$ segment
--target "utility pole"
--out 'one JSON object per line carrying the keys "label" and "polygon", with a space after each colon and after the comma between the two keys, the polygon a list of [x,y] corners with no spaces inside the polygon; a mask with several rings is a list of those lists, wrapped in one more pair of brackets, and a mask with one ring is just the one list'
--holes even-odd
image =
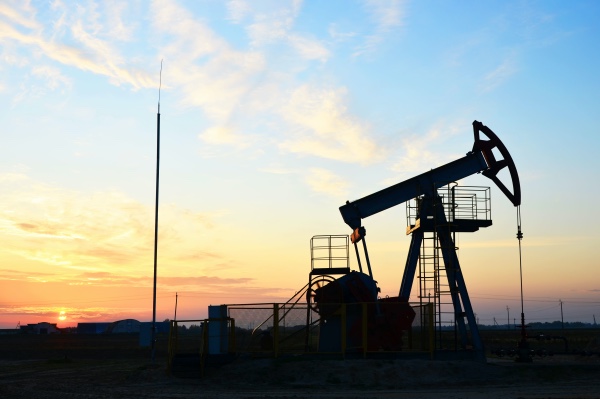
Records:
{"label": "utility pole", "polygon": [[508,306],[506,307],[507,311],[507,329],[511,330],[510,329],[510,319],[509,308]]}
{"label": "utility pole", "polygon": [[563,303],[561,299],[559,299],[561,311],[561,326],[562,330],[564,330],[564,326],[563,309]]}

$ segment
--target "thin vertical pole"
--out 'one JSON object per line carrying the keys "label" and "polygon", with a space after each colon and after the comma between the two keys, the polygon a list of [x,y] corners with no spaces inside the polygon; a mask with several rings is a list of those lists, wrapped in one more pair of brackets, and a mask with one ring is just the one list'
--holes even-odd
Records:
{"label": "thin vertical pole", "polygon": [[517,223],[518,227],[517,236],[519,244],[519,262],[520,276],[521,310],[521,339],[518,345],[519,350],[517,358],[515,360],[518,362],[532,362],[529,347],[527,340],[527,336],[525,323],[524,308],[523,283],[522,262],[522,254],[521,241],[523,237],[523,234],[521,230],[521,219],[520,204],[517,208]]}
{"label": "thin vertical pole", "polygon": [[273,355],[276,359],[277,358],[279,353],[279,325],[280,321],[279,316],[279,304],[274,302],[273,307],[273,336],[272,338],[273,342],[272,348],[273,346]]}
{"label": "thin vertical pole", "polygon": [[561,329],[564,330],[564,326],[563,309],[563,302],[560,298],[559,302],[560,300],[561,316]]}
{"label": "thin vertical pole", "polygon": [[523,286],[522,260],[521,242],[523,235],[521,228],[521,219],[520,206],[517,206],[517,221],[518,229],[517,236],[519,247],[519,256],[520,278],[521,314],[521,335],[522,341],[525,341],[527,337],[526,336],[525,324],[524,309]]}
{"label": "thin vertical pole", "polygon": [[178,298],[178,294],[176,291],[175,311],[174,309],[174,320],[177,320],[177,310]]}
{"label": "thin vertical pole", "polygon": [[154,264],[153,287],[153,314],[151,336],[151,361],[155,362],[156,339],[155,335],[156,323],[156,303],[157,281],[157,255],[158,233],[158,219],[159,197],[159,182],[160,148],[160,92],[162,76],[162,59],[159,78],[159,96],[157,112],[157,143],[156,148],[157,152],[156,159],[156,180],[155,203],[154,249]]}

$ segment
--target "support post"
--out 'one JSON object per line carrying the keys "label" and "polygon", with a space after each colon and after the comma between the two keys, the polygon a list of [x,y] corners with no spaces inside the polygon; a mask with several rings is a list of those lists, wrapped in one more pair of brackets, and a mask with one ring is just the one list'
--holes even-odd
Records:
{"label": "support post", "polygon": [[362,240],[363,244],[364,254],[365,252],[365,257],[370,277],[373,278],[373,276],[367,249],[366,242],[366,238],[363,236]]}
{"label": "support post", "polygon": [[279,347],[279,304],[274,302],[273,307],[273,349],[274,357],[276,358],[278,357]]}
{"label": "support post", "polygon": [[345,356],[347,344],[347,313],[346,315],[347,308],[345,303],[341,303],[341,328],[340,326],[341,333],[341,353],[344,358]]}
{"label": "support post", "polygon": [[361,319],[362,329],[362,340],[363,354],[363,358],[366,358],[367,354],[368,344],[368,327],[367,329],[368,324],[368,320],[367,303],[362,302],[364,303],[361,304],[362,310],[362,315]]}
{"label": "support post", "polygon": [[416,230],[411,233],[411,241],[400,288],[399,295],[400,300],[408,301],[409,300],[419,257],[420,248],[423,240],[424,231]]}

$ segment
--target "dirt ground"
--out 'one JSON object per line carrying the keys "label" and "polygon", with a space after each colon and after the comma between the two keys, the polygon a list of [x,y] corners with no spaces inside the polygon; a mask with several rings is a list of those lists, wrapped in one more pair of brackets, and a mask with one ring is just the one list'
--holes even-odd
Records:
{"label": "dirt ground", "polygon": [[0,399],[19,398],[245,398],[373,398],[459,399],[486,398],[600,399],[600,355],[567,354],[533,358],[533,363],[516,363],[512,358],[488,356],[487,362],[395,359],[321,359],[305,356],[283,356],[276,358],[262,358],[240,357],[222,366],[207,368],[203,377],[199,378],[199,369],[184,377],[167,374],[166,342],[158,344],[155,361],[151,363],[149,348],[139,348],[136,336],[119,335],[113,336],[27,336],[0,336]]}
{"label": "dirt ground", "polygon": [[158,361],[152,363],[141,359],[99,360],[56,359],[52,360],[0,360],[0,398],[279,398],[415,398],[419,399],[442,398],[504,398],[600,398],[600,358],[575,356],[571,355],[540,358],[529,364],[516,363],[510,359],[490,359],[486,364],[459,361],[397,360],[314,360],[298,358],[264,359],[240,359],[218,368],[207,370],[204,378],[184,378],[171,376],[166,373],[166,364]]}

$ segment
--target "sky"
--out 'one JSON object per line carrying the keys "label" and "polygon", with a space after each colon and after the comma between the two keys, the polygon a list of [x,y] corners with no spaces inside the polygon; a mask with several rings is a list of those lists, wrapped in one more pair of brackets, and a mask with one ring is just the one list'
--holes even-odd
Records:
{"label": "sky", "polygon": [[[160,100],[160,166],[156,320],[173,319],[177,299],[177,319],[204,319],[209,305],[284,302],[306,284],[311,265],[310,240],[315,235],[352,233],[337,209],[344,204],[464,156],[473,147],[472,121],[481,121],[498,135],[514,159],[521,182],[522,265],[525,316],[528,321],[550,322],[563,319],[591,323],[600,315],[599,224],[600,114],[600,3],[596,1],[345,1],[87,0],[2,0],[0,10],[0,329],[44,321],[67,327],[82,322],[104,322],[129,318],[151,321],[157,146],[157,113]],[[516,209],[490,179],[475,174],[459,181],[458,185],[491,187],[493,226],[457,237],[462,269],[477,318],[483,325],[519,320],[521,310]],[[364,219],[372,270],[384,296],[397,296],[409,245],[405,203]]]}

